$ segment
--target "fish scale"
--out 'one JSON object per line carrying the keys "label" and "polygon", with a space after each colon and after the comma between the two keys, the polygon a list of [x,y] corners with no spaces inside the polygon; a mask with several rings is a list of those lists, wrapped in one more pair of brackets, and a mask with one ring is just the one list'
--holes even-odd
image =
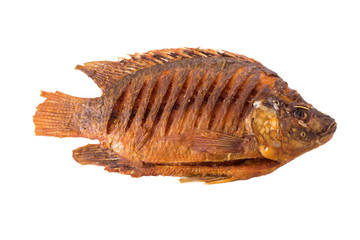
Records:
{"label": "fish scale", "polygon": [[[227,82],[231,79],[238,68],[233,68],[228,73],[227,69],[220,69],[218,65],[217,73],[211,68],[212,76],[203,75],[199,77],[201,84],[195,96],[192,88],[187,88],[184,96],[189,96],[181,102],[177,116],[178,121],[173,122],[169,127],[174,132],[183,132],[189,129],[194,128],[210,129],[211,117],[216,118],[212,113],[216,104],[220,103],[220,108],[223,104],[223,101],[218,103],[218,99]],[[176,73],[170,72],[166,78],[164,74],[154,77],[148,80],[150,82],[145,92],[145,97],[139,100],[139,105],[144,107],[139,109],[140,112],[137,118],[142,118],[141,126],[150,132],[154,132],[155,135],[163,135],[155,131],[166,133],[165,124],[160,121],[173,113],[172,112],[176,110],[168,108],[159,114],[160,106],[168,104],[168,98],[164,99],[166,92],[171,91],[171,86],[175,86],[178,79],[172,77]],[[113,122],[117,124],[113,131],[119,134],[124,134],[135,102],[143,85],[137,81],[130,81],[122,95],[132,97],[118,98],[118,104],[124,107],[120,109],[115,110],[121,114],[116,114],[116,120]],[[174,102],[179,96],[174,94],[180,94],[178,89],[169,97]],[[189,80],[191,86],[193,82],[198,83],[195,79],[190,77]],[[239,95],[246,101],[246,96]],[[155,122],[156,115],[160,120]],[[195,99],[194,102],[190,101],[191,97]],[[224,121],[224,119],[218,119],[219,122]],[[185,73],[189,76],[189,71]],[[150,102],[152,98],[155,102]],[[183,111],[188,107],[188,111]],[[133,113],[137,116],[137,112]],[[160,128],[158,124],[163,127]]]}
{"label": "fish scale", "polygon": [[170,94],[167,101],[157,127],[157,131],[159,136],[163,136],[168,132],[168,128],[172,125],[168,124],[170,116],[174,112],[173,109],[182,88],[190,73],[186,74],[188,75],[183,75],[179,76],[178,71],[176,71],[173,76],[172,82],[173,80],[173,82]]}
{"label": "fish scale", "polygon": [[[242,85],[245,81],[250,73],[251,68],[249,66],[245,66],[243,70],[240,68],[236,71],[232,77],[234,83],[232,85],[229,92],[224,100],[220,110],[216,117],[214,121],[215,125],[213,130],[217,131],[221,131],[225,130],[223,129],[226,119],[230,105],[233,101],[235,96],[239,90]],[[221,120],[222,117],[222,122]]]}
{"label": "fish scale", "polygon": [[201,74],[201,72],[193,70],[188,73],[187,80],[188,84],[188,86],[185,90],[185,92],[182,97],[178,96],[177,98],[178,106],[176,109],[178,111],[173,111],[175,116],[173,121],[169,124],[169,133],[174,134],[172,133],[177,133],[177,130],[180,129],[183,123],[186,116],[186,111],[189,107],[189,103],[193,103],[198,91],[199,86],[200,87],[204,80],[208,76],[208,72],[207,70]]}

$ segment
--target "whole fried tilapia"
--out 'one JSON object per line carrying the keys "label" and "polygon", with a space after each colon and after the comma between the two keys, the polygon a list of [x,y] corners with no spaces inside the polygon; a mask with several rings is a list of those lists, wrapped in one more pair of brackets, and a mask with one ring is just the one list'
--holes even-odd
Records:
{"label": "whole fried tilapia", "polygon": [[78,148],[73,153],[74,159],[82,164],[92,164],[104,166],[106,170],[130,175],[134,177],[162,175],[182,177],[181,181],[203,181],[207,183],[220,183],[237,180],[242,180],[270,173],[298,156],[323,144],[330,140],[336,129],[336,122],[330,117],[320,112],[304,101],[296,91],[288,88],[287,84],[278,75],[255,60],[233,53],[208,49],[181,48],[150,51],[144,54],[129,55],[132,58],[114,62],[108,61],[90,62],[75,68],[87,73],[103,91],[103,96],[96,98],[78,98],[58,92],[52,93],[42,92],[42,96],[47,98],[37,109],[34,119],[36,135],[63,137],[81,137],[99,140],[100,144],[93,144]]}

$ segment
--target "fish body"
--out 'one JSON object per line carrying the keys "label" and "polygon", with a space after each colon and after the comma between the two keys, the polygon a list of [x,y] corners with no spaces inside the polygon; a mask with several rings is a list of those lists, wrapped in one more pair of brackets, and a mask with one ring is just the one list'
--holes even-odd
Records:
{"label": "fish body", "polygon": [[304,101],[296,91],[288,88],[287,83],[276,74],[255,60],[233,53],[208,49],[181,48],[151,51],[147,53],[130,55],[131,58],[115,62],[105,61],[87,63],[76,67],[93,79],[103,92],[102,97],[85,99],[74,97],[58,92],[52,93],[42,92],[42,96],[47,98],[44,103],[40,104],[34,117],[36,135],[63,137],[82,137],[99,140],[99,144],[88,145],[74,150],[73,158],[81,164],[92,164],[104,166],[106,170],[130,175],[135,177],[160,175],[182,177],[182,181],[203,181],[207,183],[219,183],[237,180],[243,180],[270,173],[300,155],[329,141],[336,128],[336,123],[332,118],[320,112]]}

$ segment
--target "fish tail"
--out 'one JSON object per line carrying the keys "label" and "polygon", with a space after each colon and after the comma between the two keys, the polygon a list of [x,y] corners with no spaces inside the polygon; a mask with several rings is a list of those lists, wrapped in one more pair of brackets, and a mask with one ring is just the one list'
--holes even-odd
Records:
{"label": "fish tail", "polygon": [[80,98],[75,97],[59,92],[52,93],[41,91],[41,96],[47,98],[44,102],[37,106],[37,110],[33,119],[35,126],[35,134],[39,136],[71,137],[80,137],[95,138],[92,133],[91,125],[97,125],[95,124],[90,124],[88,118],[90,114],[86,114],[89,103],[92,99]]}

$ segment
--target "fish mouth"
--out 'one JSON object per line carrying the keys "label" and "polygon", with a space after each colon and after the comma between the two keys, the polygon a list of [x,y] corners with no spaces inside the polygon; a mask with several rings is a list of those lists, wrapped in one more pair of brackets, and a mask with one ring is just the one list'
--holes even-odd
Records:
{"label": "fish mouth", "polygon": [[326,143],[327,142],[331,139],[337,128],[337,124],[334,119],[334,121],[319,135],[319,141],[321,145]]}

